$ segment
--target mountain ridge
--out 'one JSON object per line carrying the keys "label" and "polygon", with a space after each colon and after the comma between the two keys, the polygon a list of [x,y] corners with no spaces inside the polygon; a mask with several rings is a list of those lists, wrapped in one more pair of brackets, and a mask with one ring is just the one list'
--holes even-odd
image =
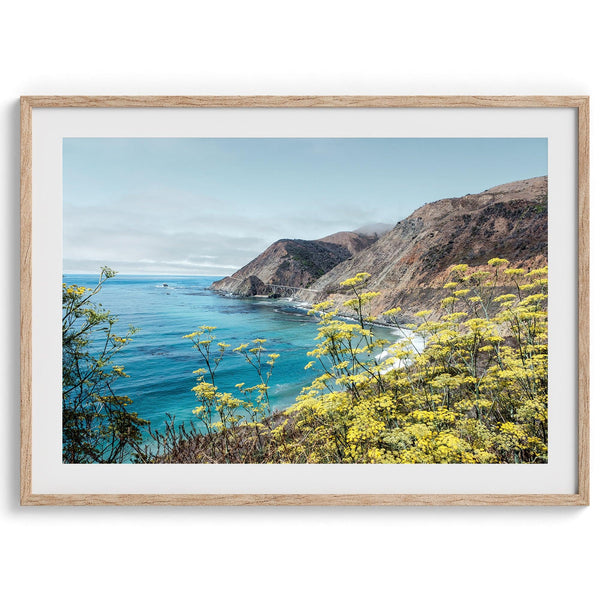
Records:
{"label": "mountain ridge", "polygon": [[[360,272],[367,272],[372,275],[365,289],[380,292],[372,307],[376,314],[397,306],[402,307],[407,319],[423,308],[435,309],[439,300],[445,295],[443,285],[452,264],[465,263],[474,266],[485,265],[490,258],[499,257],[508,259],[514,267],[537,268],[547,263],[547,175],[495,186],[480,193],[439,200],[425,204],[400,221],[388,232],[374,238],[367,236],[357,239],[348,235],[357,232],[343,232],[314,241],[294,240],[280,240],[237,272],[244,279],[253,276],[266,285],[261,291],[268,294],[270,285],[285,285],[296,288],[310,288],[311,291],[299,290],[293,292],[281,289],[275,294],[290,295],[304,302],[319,302],[329,297],[340,308],[347,297],[338,284]],[[298,260],[288,264],[277,245],[294,242],[288,249]],[[213,284],[213,289],[235,293],[241,288],[239,279],[234,285]],[[298,263],[305,268],[298,270]],[[328,239],[338,241],[333,244]]]}
{"label": "mountain ridge", "polygon": [[[376,235],[366,235],[353,232],[338,232],[316,240],[282,239],[276,241],[249,263],[233,274],[213,283],[211,289],[222,292],[246,296],[251,295],[280,295],[284,288],[305,288],[338,264],[350,258],[370,245],[378,239]],[[282,289],[276,288],[269,290],[269,286],[281,286]],[[251,277],[255,278],[251,281],[245,281]]]}

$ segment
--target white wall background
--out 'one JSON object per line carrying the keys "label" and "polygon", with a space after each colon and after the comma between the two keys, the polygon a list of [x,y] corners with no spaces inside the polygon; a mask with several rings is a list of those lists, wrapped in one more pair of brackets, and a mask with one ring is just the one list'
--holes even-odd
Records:
{"label": "white wall background", "polygon": [[[595,56],[599,49],[593,2],[476,1],[382,2],[327,1],[292,3],[277,1],[168,2],[108,0],[102,2],[14,0],[3,5],[0,39],[0,211],[3,284],[0,291],[2,412],[0,416],[0,574],[0,589],[6,598],[60,597],[68,599],[217,597],[221,598],[390,597],[429,598],[592,598],[597,594],[597,554],[600,518],[595,481],[599,476],[596,436],[592,436],[592,506],[588,508],[71,508],[21,508],[18,504],[18,196],[18,95],[36,94],[590,94],[592,98],[592,233],[599,217],[593,201],[598,165],[594,158],[600,135],[594,126],[600,105],[600,80]],[[598,236],[592,235],[592,307],[598,295]],[[592,371],[598,368],[598,343],[592,346]],[[598,378],[592,382],[592,405],[598,396]],[[597,340],[598,318],[592,317],[592,336]],[[593,410],[592,429],[598,432],[598,411]]]}

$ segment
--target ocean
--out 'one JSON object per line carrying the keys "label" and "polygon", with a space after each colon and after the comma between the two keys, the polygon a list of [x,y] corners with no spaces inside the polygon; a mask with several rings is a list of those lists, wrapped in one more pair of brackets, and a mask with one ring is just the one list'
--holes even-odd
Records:
{"label": "ocean", "polygon": [[[301,391],[316,375],[315,371],[306,371],[307,353],[316,345],[317,319],[306,314],[308,309],[287,299],[241,298],[222,296],[210,290],[209,285],[219,277],[189,276],[119,275],[105,282],[95,300],[119,319],[113,331],[118,335],[124,335],[130,324],[139,329],[131,341],[116,357],[116,364],[123,366],[129,377],[119,379],[113,387],[114,393],[130,397],[133,403],[130,409],[151,422],[152,427],[161,429],[167,414],[174,416],[177,423],[186,423],[195,418],[191,412],[197,404],[191,388],[197,383],[193,371],[203,366],[200,355],[190,340],[182,337],[203,325],[215,326],[216,340],[231,344],[231,349],[257,338],[264,338],[266,351],[279,354],[270,383],[270,393],[272,409],[283,409],[291,405]],[[235,383],[258,384],[254,370],[241,356],[228,352],[217,370],[216,383],[221,391],[236,392]],[[63,276],[64,283],[94,287],[98,280],[98,275],[68,275]],[[378,335],[394,342],[403,332],[389,328],[377,327]]]}

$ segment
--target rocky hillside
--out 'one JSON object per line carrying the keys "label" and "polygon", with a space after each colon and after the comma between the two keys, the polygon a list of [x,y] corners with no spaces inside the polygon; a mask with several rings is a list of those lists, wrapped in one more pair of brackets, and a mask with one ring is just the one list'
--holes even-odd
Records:
{"label": "rocky hillside", "polygon": [[[372,274],[366,289],[382,293],[373,303],[373,311],[377,314],[394,307],[402,307],[406,318],[425,308],[436,309],[440,299],[446,295],[442,287],[447,279],[449,267],[460,262],[479,267],[494,257],[507,258],[514,267],[536,268],[547,264],[547,176],[497,186],[481,193],[446,199],[424,205],[381,236],[349,232],[338,233],[316,241],[294,240],[280,240],[232,276],[214,283],[213,289],[247,296],[281,294],[314,303],[330,297],[340,306],[347,298],[340,290],[340,282],[364,271]],[[304,292],[287,288],[311,288]]]}
{"label": "rocky hillside", "polygon": [[286,288],[306,288],[323,275],[335,267],[371,245],[378,239],[376,235],[367,235],[354,232],[339,232],[318,240],[284,239],[275,242],[256,258],[232,275],[212,284],[211,288],[218,291],[246,296],[261,295],[291,295],[292,290]]}
{"label": "rocky hillside", "polygon": [[477,266],[485,264],[491,257],[507,258],[514,267],[536,268],[547,264],[547,176],[495,186],[481,193],[446,199],[424,205],[365,250],[333,268],[311,285],[312,289],[321,290],[321,294],[302,292],[301,299],[309,302],[320,301],[328,296],[339,303],[346,299],[340,292],[339,283],[359,272],[367,272],[372,275],[367,288],[382,293],[374,302],[373,310],[376,314],[400,305],[408,319],[413,313],[426,308],[436,308],[440,299],[446,295],[442,288],[451,265],[461,263]]}

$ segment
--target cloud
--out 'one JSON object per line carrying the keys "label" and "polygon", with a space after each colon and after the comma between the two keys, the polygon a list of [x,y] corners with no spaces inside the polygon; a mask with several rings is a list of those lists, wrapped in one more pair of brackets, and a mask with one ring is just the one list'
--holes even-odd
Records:
{"label": "cloud", "polygon": [[318,203],[318,212],[315,206],[280,203],[276,212],[251,204],[209,199],[201,195],[163,190],[147,194],[124,194],[110,197],[105,201],[79,205],[66,202],[64,206],[64,269],[69,272],[86,272],[93,266],[107,264],[113,268],[129,272],[162,272],[208,274],[229,274],[244,265],[279,238],[296,238],[316,239],[344,228],[353,229],[369,221],[369,210],[366,205],[354,208],[350,211],[339,201]]}

